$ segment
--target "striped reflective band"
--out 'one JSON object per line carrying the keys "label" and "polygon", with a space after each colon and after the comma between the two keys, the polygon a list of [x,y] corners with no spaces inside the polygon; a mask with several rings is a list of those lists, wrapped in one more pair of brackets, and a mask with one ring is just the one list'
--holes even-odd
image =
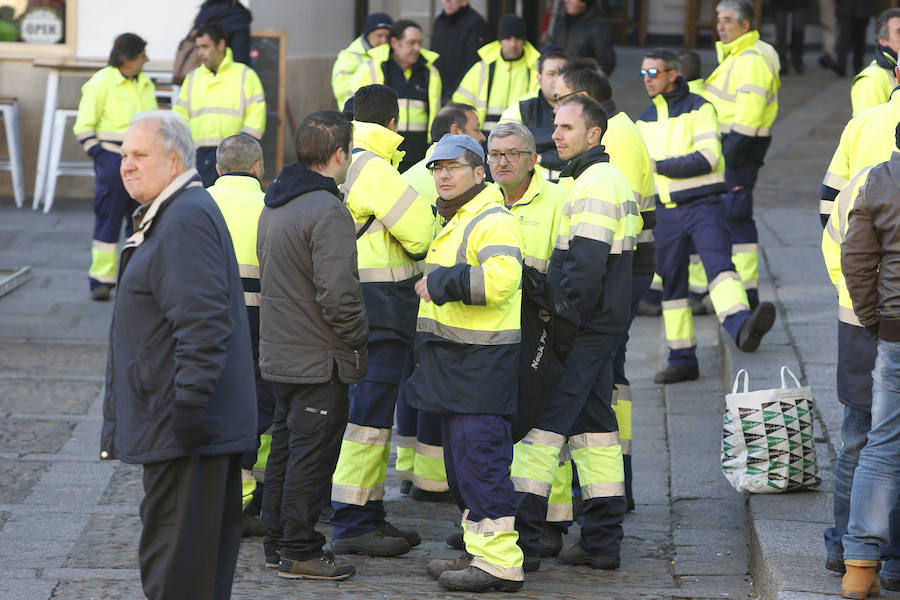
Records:
{"label": "striped reflective band", "polygon": [[700,133],[694,135],[692,139],[694,144],[707,140],[715,140],[719,138],[719,133],[712,131]]}
{"label": "striped reflective band", "polygon": [[405,281],[417,275],[419,271],[414,263],[407,263],[400,266],[389,268],[358,268],[360,283],[393,282],[398,282]]}
{"label": "striped reflective band", "polygon": [[379,157],[376,153],[367,150],[353,155],[351,166],[347,174],[345,181],[341,186],[341,192],[347,195],[354,185],[362,170],[368,162]]}
{"label": "striped reflective band", "polygon": [[726,309],[720,312],[717,312],[717,316],[720,323],[724,322],[726,318],[730,316],[738,313],[742,311],[749,310],[749,305],[742,303],[737,303]]}
{"label": "striped reflective band", "polygon": [[740,277],[736,272],[732,271],[723,271],[716,276],[713,281],[709,283],[709,287],[710,293],[719,285],[724,282],[728,280],[735,280],[740,281]]}
{"label": "striped reflective band", "polygon": [[477,306],[486,306],[486,288],[484,271],[482,267],[469,266],[469,291],[471,304]]}
{"label": "striped reflective band", "polygon": [[566,440],[565,436],[554,432],[532,428],[519,443],[531,445],[538,444],[555,448],[562,448]]}
{"label": "striped reflective band", "polygon": [[839,320],[844,323],[845,323],[859,327],[862,327],[862,325],[852,308],[850,308],[843,306],[839,306]]}
{"label": "striped reflective band", "polygon": [[537,257],[527,256],[527,254],[524,258],[524,264],[533,268],[537,270],[542,273],[547,273],[549,266],[549,260],[536,258]]}
{"label": "striped reflective band", "polygon": [[740,244],[732,244],[732,254],[740,254],[745,253],[750,254],[754,254],[758,253],[758,243],[744,243]]}
{"label": "striped reflective band", "polygon": [[619,436],[618,432],[587,432],[569,437],[569,444],[573,452],[583,448],[610,447],[619,445]]}
{"label": "striped reflective band", "polygon": [[700,148],[699,152],[707,161],[710,165],[710,169],[715,169],[718,163],[719,159],[718,155],[710,149],[706,148]]}
{"label": "striped reflective band", "polygon": [[477,254],[477,259],[479,263],[483,263],[490,258],[494,256],[513,256],[518,262],[522,263],[522,254],[521,249],[515,246],[505,245],[489,245],[480,249]]}
{"label": "striped reflective band", "polygon": [[841,176],[828,171],[825,176],[822,184],[836,190],[842,190],[849,182],[849,180]]}
{"label": "striped reflective band", "polygon": [[510,478],[514,487],[514,491],[521,493],[528,493],[539,497],[546,498],[550,495],[552,488],[552,483],[545,482],[530,478],[511,476]]}
{"label": "striped reflective band", "polygon": [[708,185],[712,185],[725,182],[724,173],[709,173],[709,174],[681,179],[669,180],[669,189],[670,193],[693,189]]}
{"label": "striped reflective band", "polygon": [[105,252],[109,252],[118,253],[118,243],[111,243],[94,240],[92,242],[92,248],[99,251]]}
{"label": "striped reflective band", "polygon": [[428,318],[420,317],[417,320],[417,331],[426,333],[430,333],[448,340],[466,344],[489,345],[518,344],[521,340],[521,330],[517,329],[496,331],[465,329],[444,324]]}
{"label": "striped reflective band", "polygon": [[755,127],[737,123],[733,123],[730,130],[737,133],[751,137],[767,137],[771,135],[771,131],[769,127]]}
{"label": "striped reflective band", "polygon": [[207,106],[201,108],[190,110],[189,115],[191,119],[206,115],[222,115],[236,117],[238,118],[243,117],[244,111],[240,108],[233,108],[221,107]]}
{"label": "striped reflective band", "polygon": [[581,486],[583,499],[588,500],[594,498],[601,498],[623,496],[625,495],[625,489],[624,482],[604,482],[600,483],[593,483]]}
{"label": "striped reflective band", "polygon": [[259,265],[238,264],[240,278],[250,278],[259,279],[260,275],[260,270]]}
{"label": "striped reflective band", "polygon": [[467,251],[469,238],[477,225],[485,218],[493,214],[506,213],[507,209],[500,207],[493,207],[475,216],[466,226],[464,230],[461,242],[458,248],[456,259],[456,264],[467,264]]}
{"label": "striped reflective band", "polygon": [[469,510],[467,509],[463,516],[465,523],[467,533],[484,536],[490,536],[496,533],[507,531],[513,531],[515,527],[515,516],[501,517],[497,519],[492,519],[486,518],[479,521],[468,520]]}
{"label": "striped reflective band", "polygon": [[388,228],[394,227],[414,203],[419,196],[417,192],[411,187],[407,187],[384,217],[380,220]]}
{"label": "striped reflective band", "polygon": [[263,133],[261,130],[245,125],[243,125],[240,132],[251,136],[258,140],[262,139]]}
{"label": "striped reflective band", "polygon": [[344,441],[349,441],[376,446],[384,446],[390,438],[391,433],[391,429],[387,429],[364,426],[348,422],[343,437]]}
{"label": "striped reflective band", "polygon": [[261,294],[258,292],[243,292],[244,296],[245,306],[251,307],[254,306],[258,307],[260,304]]}
{"label": "striped reflective band", "polygon": [[380,482],[375,484],[372,490],[353,486],[337,484],[332,483],[331,494],[331,501],[359,506],[363,506],[370,500],[377,500],[383,498],[384,494],[384,483]]}

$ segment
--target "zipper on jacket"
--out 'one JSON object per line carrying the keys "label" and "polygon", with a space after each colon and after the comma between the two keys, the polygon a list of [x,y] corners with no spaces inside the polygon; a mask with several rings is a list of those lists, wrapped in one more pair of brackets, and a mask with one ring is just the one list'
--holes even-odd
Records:
{"label": "zipper on jacket", "polygon": [[354,350],[354,352],[355,366],[358,371],[360,368],[360,357],[359,352],[358,350]]}

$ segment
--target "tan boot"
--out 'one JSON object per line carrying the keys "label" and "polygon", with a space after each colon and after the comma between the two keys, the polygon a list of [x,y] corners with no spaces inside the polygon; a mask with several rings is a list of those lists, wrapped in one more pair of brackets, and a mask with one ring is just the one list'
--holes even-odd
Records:
{"label": "tan boot", "polygon": [[842,597],[858,600],[864,600],[869,597],[879,595],[880,587],[876,571],[879,561],[871,560],[865,560],[845,559],[846,572],[842,580],[842,588],[841,593]]}

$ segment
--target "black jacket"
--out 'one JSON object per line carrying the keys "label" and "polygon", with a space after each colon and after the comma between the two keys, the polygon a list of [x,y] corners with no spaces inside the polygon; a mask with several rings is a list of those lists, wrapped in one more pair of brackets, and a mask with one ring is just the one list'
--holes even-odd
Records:
{"label": "black jacket", "polygon": [[436,18],[433,29],[431,49],[440,55],[435,64],[441,77],[442,85],[442,105],[447,103],[468,69],[478,61],[477,50],[490,41],[487,23],[481,15],[469,6],[464,6],[450,16],[443,12]]}
{"label": "black jacket", "polygon": [[202,25],[211,22],[216,23],[223,28],[227,36],[226,45],[232,49],[234,62],[250,65],[250,27],[252,16],[249,10],[236,0],[206,0],[201,6],[193,26],[195,30]]}
{"label": "black jacket", "polygon": [[879,3],[875,0],[842,0],[834,3],[836,4],[835,12],[837,19],[867,19],[877,14],[879,9]]}
{"label": "black jacket", "polygon": [[612,27],[602,16],[598,6],[592,5],[584,12],[575,16],[565,15],[564,19],[559,19],[552,38],[551,43],[563,47],[569,58],[588,57],[595,58],[606,75],[612,75],[616,65],[616,56],[613,44],[613,34]]}
{"label": "black jacket", "polygon": [[260,268],[260,368],[264,378],[271,381],[295,384],[323,383],[331,380],[336,365],[339,379],[346,383],[359,383],[366,371],[366,345],[369,329],[358,273],[354,224],[334,180],[314,172],[296,162],[286,166],[267,189],[264,208],[259,221],[257,246]]}
{"label": "black jacket", "polygon": [[[523,123],[531,132],[535,140],[536,149],[541,158],[541,165],[547,169],[559,172],[565,168],[566,162],[559,158],[555,143],[552,138],[553,133],[555,130],[553,109],[539,89],[537,96],[519,102],[520,115]],[[554,179],[559,179],[557,175]]]}
{"label": "black jacket", "polygon": [[198,455],[220,455],[246,452],[256,448],[256,402],[253,363],[243,290],[230,235],[223,217],[210,195],[200,185],[193,169],[173,181],[174,191],[148,205],[140,229],[126,242],[121,255],[118,285],[111,327],[101,441],[102,458],[115,458],[128,463],[153,463],[190,454],[177,442],[173,428],[173,408],[177,403],[187,407],[205,407],[205,428],[212,437],[195,451]]}

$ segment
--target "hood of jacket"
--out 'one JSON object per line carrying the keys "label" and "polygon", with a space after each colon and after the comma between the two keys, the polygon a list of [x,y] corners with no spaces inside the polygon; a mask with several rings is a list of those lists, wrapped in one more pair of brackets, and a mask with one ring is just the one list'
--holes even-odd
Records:
{"label": "hood of jacket", "polygon": [[[481,59],[487,63],[491,63],[502,59],[501,52],[501,42],[497,40],[484,45],[478,50],[478,54]],[[526,64],[532,65],[536,63],[540,56],[540,52],[529,42],[525,41],[523,48],[523,53],[521,57],[512,62],[524,60]]]}
{"label": "hood of jacket", "polygon": [[[391,45],[388,43],[372,48],[368,53],[377,63],[382,63],[391,58]],[[437,52],[423,48],[420,51],[420,57],[414,66],[424,65],[432,68],[439,55]]]}
{"label": "hood of jacket", "polygon": [[880,67],[892,71],[898,65],[898,55],[889,47],[879,44],[877,44],[875,55],[876,62]]}
{"label": "hood of jacket", "polygon": [[406,153],[397,149],[404,140],[403,136],[383,126],[373,123],[353,121],[354,143],[354,149],[361,148],[371,151],[388,161],[395,167],[401,162]]}
{"label": "hood of jacket", "polygon": [[343,198],[333,178],[327,177],[309,169],[296,161],[283,167],[282,171],[272,181],[266,191],[265,198],[265,205],[269,207],[278,207],[301,195],[322,189],[333,194],[339,199]]}

